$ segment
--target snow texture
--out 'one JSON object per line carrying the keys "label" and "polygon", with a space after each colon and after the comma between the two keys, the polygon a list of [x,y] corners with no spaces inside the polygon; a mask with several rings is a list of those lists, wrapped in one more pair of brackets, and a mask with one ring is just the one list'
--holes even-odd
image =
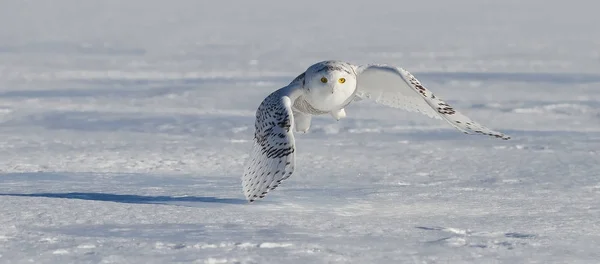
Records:
{"label": "snow texture", "polygon": [[[0,263],[597,263],[600,255],[600,37],[597,33],[599,2],[590,0],[560,1],[491,1],[469,0],[445,1],[305,1],[294,4],[272,0],[243,1],[73,0],[41,1],[7,1],[0,2],[0,259]],[[334,58],[359,64],[380,63],[395,65],[411,72],[428,88],[469,117],[512,137],[508,141],[464,135],[440,120],[362,100],[346,107],[347,117],[336,122],[330,116],[314,117],[309,132],[296,134],[296,168],[293,175],[266,199],[249,204],[240,189],[240,178],[253,143],[254,117],[258,104],[273,91],[284,86],[313,63]]]}

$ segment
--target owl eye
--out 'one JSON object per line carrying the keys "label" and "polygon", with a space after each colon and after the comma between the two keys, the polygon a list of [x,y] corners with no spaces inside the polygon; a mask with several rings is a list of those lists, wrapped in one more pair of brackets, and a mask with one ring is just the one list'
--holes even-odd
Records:
{"label": "owl eye", "polygon": [[345,84],[346,79],[344,78],[340,78],[339,77],[338,82],[343,84],[344,82]]}
{"label": "owl eye", "polygon": [[327,83],[328,79],[324,77],[323,77],[319,80],[323,83]]}

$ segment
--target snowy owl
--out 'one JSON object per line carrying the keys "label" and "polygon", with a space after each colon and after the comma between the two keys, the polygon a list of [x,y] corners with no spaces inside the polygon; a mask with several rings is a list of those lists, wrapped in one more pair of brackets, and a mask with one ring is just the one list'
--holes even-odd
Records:
{"label": "snowy owl", "polygon": [[271,190],[275,189],[281,182],[292,175],[295,165],[295,142],[293,132],[307,132],[313,115],[329,114],[338,121],[346,116],[345,107],[355,100],[370,99],[387,106],[424,114],[430,117],[444,120],[457,129],[467,134],[481,134],[506,140],[511,137],[483,126],[457,111],[426,88],[411,74],[404,69],[392,66],[374,64],[359,66],[339,61],[322,61],[311,66],[286,86],[272,93],[263,100],[256,112],[254,141],[249,158],[246,162],[242,179],[243,192],[249,202],[262,198]]}

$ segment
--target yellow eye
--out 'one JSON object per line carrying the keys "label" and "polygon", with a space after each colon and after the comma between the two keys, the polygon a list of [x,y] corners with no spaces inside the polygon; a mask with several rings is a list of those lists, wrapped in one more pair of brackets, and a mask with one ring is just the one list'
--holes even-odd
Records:
{"label": "yellow eye", "polygon": [[338,81],[340,83],[345,83],[346,79],[344,78],[339,78]]}
{"label": "yellow eye", "polygon": [[323,77],[319,80],[323,83],[327,83],[328,79],[324,77]]}

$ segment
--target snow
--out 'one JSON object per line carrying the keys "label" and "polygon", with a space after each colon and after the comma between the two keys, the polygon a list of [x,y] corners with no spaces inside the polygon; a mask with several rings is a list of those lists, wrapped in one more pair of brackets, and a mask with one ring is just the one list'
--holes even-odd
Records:
{"label": "snow", "polygon": [[[600,42],[596,1],[479,1],[305,1],[294,3],[271,0],[245,1],[92,1],[62,0],[49,2],[8,0],[0,3],[0,108],[0,263],[493,263],[596,263],[600,255]],[[512,136],[510,141],[461,134],[439,120],[359,101],[346,108],[349,117],[338,122],[327,116],[315,118],[309,133],[297,135],[297,172],[263,200],[247,205],[241,192],[242,165],[250,150],[255,109],[266,95],[290,81],[312,63],[327,59],[339,59],[357,63],[389,63],[408,69],[431,90],[477,122]]]}

